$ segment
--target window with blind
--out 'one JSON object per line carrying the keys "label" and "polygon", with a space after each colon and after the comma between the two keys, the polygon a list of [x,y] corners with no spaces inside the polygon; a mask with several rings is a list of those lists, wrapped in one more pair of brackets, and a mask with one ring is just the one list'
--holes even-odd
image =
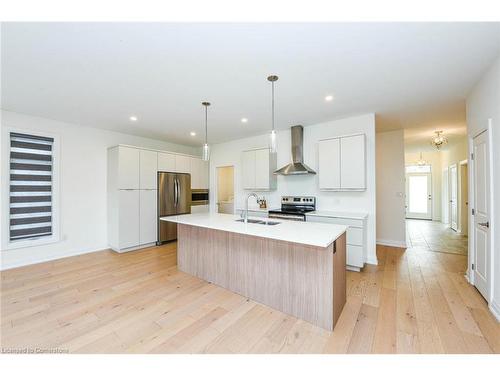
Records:
{"label": "window with blind", "polygon": [[9,238],[11,243],[23,240],[33,240],[53,235],[53,152],[54,138],[10,132],[10,180],[9,219],[10,223]]}

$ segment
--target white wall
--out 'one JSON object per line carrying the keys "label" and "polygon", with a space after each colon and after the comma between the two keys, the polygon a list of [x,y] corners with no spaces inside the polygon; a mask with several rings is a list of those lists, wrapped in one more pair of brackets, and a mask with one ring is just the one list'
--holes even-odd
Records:
{"label": "white wall", "polygon": [[405,200],[404,196],[405,188],[405,164],[404,141],[404,130],[376,133],[376,185],[377,190],[376,235],[377,243],[390,246],[406,247],[405,208]]}
{"label": "white wall", "polygon": [[[442,177],[442,171],[441,152],[435,151],[430,152],[422,152],[422,158],[426,161],[431,165],[432,191],[432,220],[437,221],[441,221],[442,201],[442,187],[441,183]],[[417,163],[420,159],[420,153],[405,153],[405,165],[413,165]]]}
{"label": "white wall", "polygon": [[[8,138],[7,127],[27,131],[47,132],[59,136],[60,144],[60,242],[48,245],[6,250],[2,244],[1,263],[2,269],[14,267],[108,248],[107,236],[106,209],[107,148],[120,143],[190,154],[199,154],[198,150],[191,147],[168,143],[89,127],[85,127],[6,111],[1,112],[2,137]],[[8,210],[8,170],[2,169],[2,213]],[[2,150],[2,167],[7,164],[8,150]],[[8,226],[6,215],[2,215],[2,228]]]}
{"label": "white wall", "polygon": [[467,98],[466,105],[468,132],[469,138],[488,128],[488,122],[491,118],[492,126],[492,131],[490,136],[493,142],[490,145],[493,157],[492,193],[493,197],[493,208],[490,219],[492,225],[491,230],[493,245],[493,257],[492,261],[493,269],[493,289],[491,293],[490,307],[494,312],[499,320],[500,318],[500,230],[494,228],[500,225],[500,147],[497,146],[500,144],[500,56],[475,86]]}
{"label": "white wall", "polygon": [[[358,133],[365,133],[367,142],[367,190],[363,192],[329,192],[319,191],[318,175],[284,176],[278,176],[277,190],[272,192],[256,192],[260,196],[264,195],[268,201],[268,207],[275,208],[280,206],[280,199],[282,195],[312,195],[317,197],[317,210],[356,211],[369,213],[367,235],[368,245],[366,257],[368,263],[376,263],[375,238],[376,216],[375,155],[375,114],[368,114],[304,127],[304,162],[317,172],[318,162],[318,141],[330,137]],[[242,189],[241,152],[248,149],[263,147],[268,147],[268,134],[252,137],[214,145],[211,150],[210,175],[216,177],[215,168],[220,166],[235,165],[235,207],[243,207],[248,191]],[[278,143],[278,153],[277,157],[278,167],[282,167],[291,161],[291,141],[290,130],[278,131],[277,137]],[[216,183],[215,178],[210,178],[211,210],[215,212],[215,197]]]}

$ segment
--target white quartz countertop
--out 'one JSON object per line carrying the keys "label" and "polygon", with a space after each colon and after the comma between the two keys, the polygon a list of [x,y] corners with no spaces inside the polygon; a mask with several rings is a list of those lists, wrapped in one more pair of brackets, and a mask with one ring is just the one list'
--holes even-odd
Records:
{"label": "white quartz countertop", "polygon": [[252,223],[246,223],[235,221],[241,217],[237,215],[214,213],[199,213],[195,214],[190,214],[164,217],[160,219],[166,221],[212,229],[225,231],[247,235],[284,241],[326,248],[331,244],[347,230],[347,226],[327,223],[305,222],[273,219],[259,218],[265,221],[277,221],[281,224],[273,225],[267,225]]}

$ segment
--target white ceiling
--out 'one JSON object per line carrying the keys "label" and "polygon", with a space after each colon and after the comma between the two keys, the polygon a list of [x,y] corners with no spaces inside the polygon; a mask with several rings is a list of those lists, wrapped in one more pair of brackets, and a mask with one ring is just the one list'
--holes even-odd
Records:
{"label": "white ceiling", "polygon": [[[2,28],[2,109],[191,145],[202,144],[204,114],[201,102],[207,100],[213,103],[209,110],[209,142],[214,143],[262,133],[270,128],[270,85],[265,78],[270,74],[279,74],[276,90],[277,127],[283,129],[295,124],[309,125],[337,118],[370,112],[377,113],[377,130],[420,127],[429,130],[446,127],[464,127],[465,119],[464,98],[488,66],[500,52],[500,23],[430,23],[240,24],[89,23],[3,23]],[[327,94],[335,95],[333,102],[324,102]],[[127,120],[132,114],[140,118],[136,123]],[[189,137],[189,131],[197,131],[197,137]],[[239,121],[242,117],[250,119],[245,125]]]}

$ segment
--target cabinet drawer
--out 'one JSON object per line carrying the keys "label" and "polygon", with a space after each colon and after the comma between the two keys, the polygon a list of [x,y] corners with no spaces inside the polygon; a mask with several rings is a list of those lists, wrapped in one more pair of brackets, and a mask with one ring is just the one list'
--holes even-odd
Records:
{"label": "cabinet drawer", "polygon": [[350,227],[354,227],[363,228],[363,220],[350,219],[331,217],[324,216],[306,215],[306,221],[315,222],[320,222],[329,223],[333,224],[346,225]]}
{"label": "cabinet drawer", "polygon": [[352,245],[363,246],[363,229],[361,228],[353,227],[349,227],[347,230],[347,243],[348,245]]}
{"label": "cabinet drawer", "polygon": [[350,266],[361,268],[362,268],[364,264],[363,261],[363,247],[361,246],[351,245],[347,245],[346,250],[347,251],[346,258],[346,264]]}

